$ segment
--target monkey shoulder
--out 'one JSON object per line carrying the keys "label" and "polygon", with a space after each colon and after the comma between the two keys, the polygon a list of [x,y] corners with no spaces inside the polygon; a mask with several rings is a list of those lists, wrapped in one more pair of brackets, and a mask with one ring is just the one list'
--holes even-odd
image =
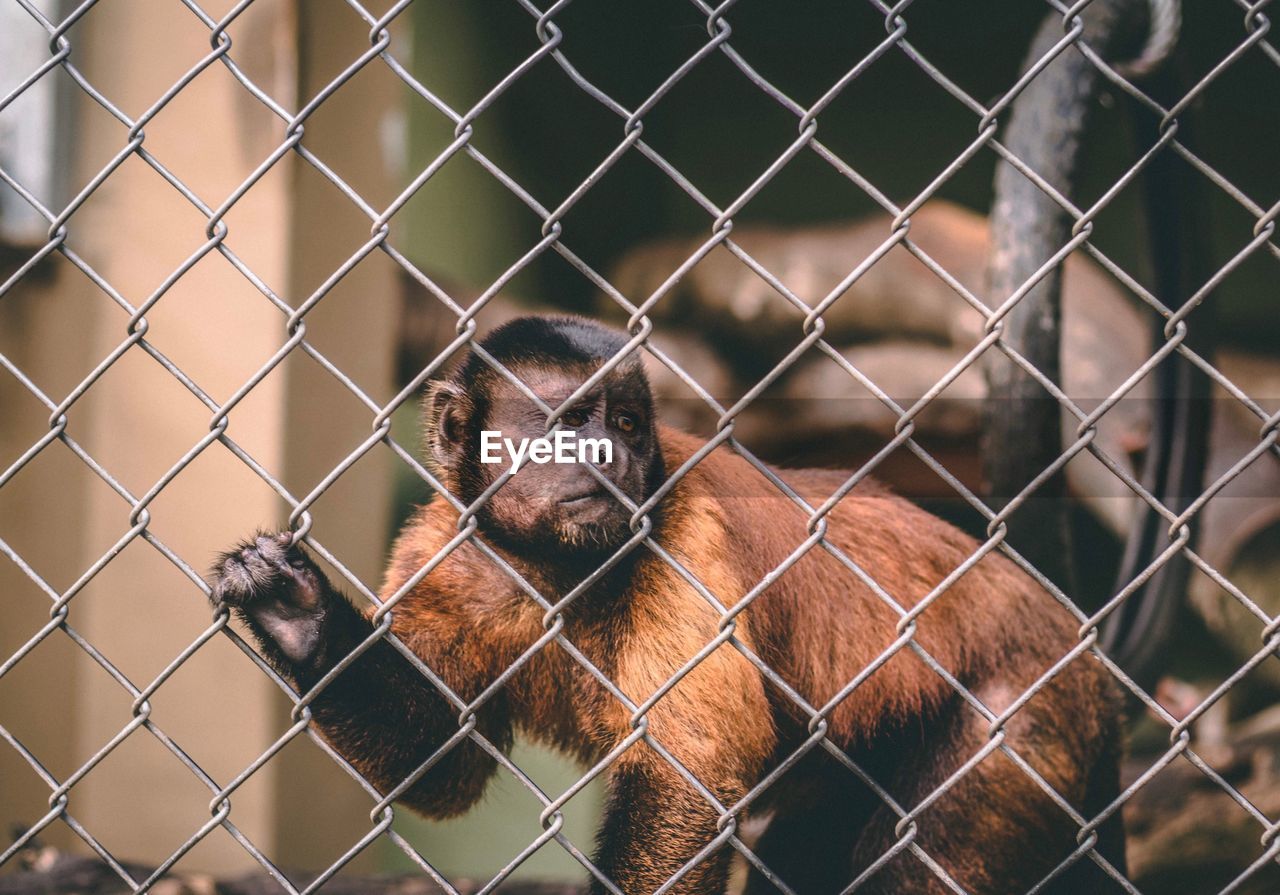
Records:
{"label": "monkey shoulder", "polygon": [[[459,623],[468,616],[493,610],[511,602],[518,590],[516,581],[469,539],[451,545],[458,534],[458,513],[446,502],[438,498],[418,509],[402,529],[394,544],[381,591],[383,601],[398,596],[404,615],[440,616]],[[408,591],[400,595],[407,585]]]}

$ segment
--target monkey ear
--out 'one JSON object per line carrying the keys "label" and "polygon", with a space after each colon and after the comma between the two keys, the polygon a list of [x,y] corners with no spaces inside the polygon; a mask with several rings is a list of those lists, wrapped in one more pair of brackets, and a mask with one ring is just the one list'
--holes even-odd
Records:
{"label": "monkey ear", "polygon": [[457,385],[448,381],[440,380],[429,383],[424,403],[425,411],[425,431],[431,460],[441,468],[450,470],[455,467],[463,446],[466,419],[465,396]]}

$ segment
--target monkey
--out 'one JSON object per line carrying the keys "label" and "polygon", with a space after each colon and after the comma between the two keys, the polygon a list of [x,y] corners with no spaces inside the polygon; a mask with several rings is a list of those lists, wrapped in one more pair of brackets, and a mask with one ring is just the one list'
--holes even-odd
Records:
{"label": "monkey", "polygon": [[[632,352],[603,375],[559,417],[578,436],[611,440],[609,460],[523,465],[475,511],[476,535],[503,563],[466,538],[437,560],[459,533],[460,511],[439,494],[416,510],[394,542],[380,599],[405,591],[391,609],[390,631],[469,708],[463,713],[403,654],[381,637],[334,676],[334,667],[374,634],[373,610],[354,607],[288,532],[254,536],[222,556],[212,577],[213,599],[230,608],[255,636],[266,659],[304,694],[331,675],[310,704],[316,728],[373,786],[430,819],[455,817],[480,800],[499,763],[462,723],[495,750],[508,750],[517,733],[591,768],[607,759],[607,798],[592,865],[623,893],[725,893],[735,848],[724,840],[747,816],[768,818],[749,866],[746,893],[836,893],[862,875],[860,892],[952,892],[921,854],[969,893],[1024,893],[1073,855],[1079,829],[1057,798],[1091,821],[1118,795],[1118,703],[1106,669],[1085,649],[1055,668],[1080,642],[1072,616],[1008,558],[993,550],[939,589],[979,548],[971,537],[870,480],[858,484],[827,513],[824,540],[799,556],[810,514],[769,482],[742,454],[721,443],[668,484],[704,443],[659,423],[641,360]],[[472,506],[509,467],[477,462],[485,431],[517,439],[545,435],[548,416],[474,349],[423,399],[427,466],[462,506]],[[494,330],[478,344],[548,406],[556,409],[628,347],[628,336],[581,317],[522,317]],[[769,468],[811,506],[819,506],[847,481],[846,472]],[[1102,892],[1106,879],[1086,855],[1055,878],[1053,892]],[[608,569],[556,610],[568,647],[547,638],[548,613],[501,565],[555,604],[606,563]],[[594,477],[592,467],[636,507],[668,488],[647,514],[656,550],[635,540],[631,509]],[[1117,812],[1098,828],[1097,850],[1123,873],[1123,834]],[[1023,700],[997,727],[963,698],[960,686],[998,717]],[[811,747],[762,790],[758,785],[808,743]],[[578,658],[590,663],[621,692],[611,692]]]}

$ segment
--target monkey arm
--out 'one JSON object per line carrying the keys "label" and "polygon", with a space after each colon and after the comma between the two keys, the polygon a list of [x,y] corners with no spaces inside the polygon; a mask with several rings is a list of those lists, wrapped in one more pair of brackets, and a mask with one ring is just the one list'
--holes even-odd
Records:
{"label": "monkey arm", "polygon": [[[375,631],[372,624],[331,585],[322,571],[285,535],[248,541],[223,557],[214,577],[214,599],[232,608],[257,639],[268,662],[305,693]],[[458,712],[410,661],[380,638],[331,681],[311,704],[314,721],[324,737],[381,793],[388,794],[410,778],[460,729]],[[479,799],[496,767],[496,760],[468,737],[456,743],[401,795],[401,800],[429,817],[448,817],[462,812]],[[477,710],[477,730],[501,750],[508,749],[512,734],[501,694]],[[413,648],[426,665],[450,679],[448,658],[415,641]]]}
{"label": "monkey arm", "polygon": [[[461,727],[460,715],[425,676],[385,640],[379,640],[331,682],[312,704],[313,716],[323,735],[384,795],[394,790],[422,767]],[[399,797],[401,801],[427,816],[442,818],[461,814],[478,801],[497,767],[496,760],[468,737],[454,743]],[[510,748],[512,736],[502,693],[497,695],[476,712],[476,729],[503,752]],[[334,657],[344,656],[373,632],[371,623],[340,598],[344,613],[343,628],[333,630]],[[418,655],[434,670],[440,667],[432,655]]]}

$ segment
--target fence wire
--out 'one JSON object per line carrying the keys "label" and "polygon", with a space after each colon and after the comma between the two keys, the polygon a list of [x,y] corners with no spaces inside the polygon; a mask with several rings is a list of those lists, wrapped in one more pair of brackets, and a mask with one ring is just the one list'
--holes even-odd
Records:
{"label": "fence wire", "polygon": [[[552,840],[610,891],[620,891],[564,833],[564,805],[630,748],[655,749],[718,814],[717,835],[666,884],[668,889],[716,849],[730,846],[786,893],[791,891],[753,852],[741,834],[741,820],[764,793],[807,753],[822,749],[876,793],[897,817],[896,844],[848,887],[853,892],[889,859],[907,851],[955,892],[965,891],[917,839],[916,818],[988,755],[999,750],[1028,775],[1077,825],[1077,848],[1046,882],[1079,861],[1093,861],[1128,893],[1140,891],[1097,851],[1098,828],[1161,770],[1176,761],[1191,763],[1256,821],[1262,854],[1222,892],[1233,892],[1280,855],[1280,818],[1268,817],[1192,748],[1191,726],[1251,669],[1280,652],[1280,623],[1191,547],[1190,526],[1207,502],[1280,441],[1280,421],[1185,343],[1189,316],[1218,283],[1256,253],[1280,258],[1276,227],[1280,206],[1262,207],[1179,140],[1179,116],[1242,56],[1261,53],[1280,68],[1280,52],[1268,39],[1267,1],[1232,0],[1244,16],[1237,46],[1172,105],[1162,105],[1083,42],[1079,17],[1089,3],[1047,2],[1062,18],[1063,38],[1045,58],[992,103],[974,98],[933,64],[908,37],[912,2],[869,1],[884,18],[885,38],[809,106],[769,82],[733,44],[733,0],[717,5],[690,0],[706,27],[706,41],[639,104],[629,108],[587,77],[566,54],[560,17],[570,0],[544,8],[519,0],[539,45],[470,108],[453,108],[393,53],[390,28],[412,5],[404,0],[377,16],[356,0],[345,1],[368,27],[368,48],[299,108],[289,108],[252,79],[236,59],[228,29],[255,0],[242,0],[219,19],[191,0],[180,3],[208,32],[210,50],[138,117],[130,117],[74,61],[74,27],[99,2],[86,0],[58,22],[30,0],[14,0],[48,35],[49,58],[0,101],[0,113],[39,81],[59,70],[91,101],[127,129],[126,142],[64,207],[50,207],[3,168],[0,179],[48,222],[47,238],[0,287],[1,299],[48,257],[59,254],[129,316],[123,335],[96,367],[66,395],[47,395],[19,365],[0,354],[0,365],[48,411],[48,430],[0,475],[1,488],[51,445],[60,441],[120,498],[129,529],[66,589],[56,588],[11,546],[0,540],[0,551],[50,599],[50,620],[0,666],[2,678],[49,638],[66,638],[110,676],[132,702],[127,724],[73,772],[59,778],[8,728],[0,735],[49,787],[49,809],[0,854],[0,867],[52,825],[65,824],[134,891],[146,891],[218,827],[226,831],[288,893],[300,890],[236,824],[230,799],[294,739],[309,738],[369,794],[369,830],[301,892],[316,890],[377,839],[386,838],[450,894],[459,890],[393,827],[396,798],[447,753],[469,739],[496,760],[540,802],[542,832],[483,886],[490,890]],[[391,433],[391,415],[467,348],[478,353],[555,421],[585,392],[630,356],[646,352],[686,384],[718,417],[715,435],[640,506],[601,480],[632,512],[632,536],[605,567],[634,551],[648,551],[674,569],[718,615],[718,633],[664,685],[640,703],[628,697],[566,637],[564,611],[604,570],[565,594],[541,593],[477,535],[477,511],[494,489],[469,506],[456,499]],[[215,445],[231,453],[290,506],[289,528],[376,608],[374,633],[307,693],[297,693],[230,627],[226,608],[150,682],[136,682],[68,620],[72,601],[133,541],[150,544],[206,598],[211,593],[199,569],[151,530],[149,506],[184,470]],[[1171,542],[1146,572],[1089,614],[1008,544],[1006,519],[1033,495],[1037,480],[997,512],[928,452],[916,438],[916,419],[944,389],[989,352],[1001,352],[1036,379],[1079,424],[1055,466],[1088,451],[1166,521]],[[1080,248],[1165,321],[1164,340],[1138,370],[1091,412],[1077,405],[1051,380],[1003,341],[1001,322],[1035,283],[989,300],[967,289],[912,238],[911,217],[975,156],[992,151],[1047,193],[1074,221],[1069,249]],[[1099,626],[1153,571],[1176,556],[1183,557],[1241,603],[1264,627],[1257,653],[1180,720],[1169,713],[1098,648]],[[1002,553],[1036,579],[1079,623],[1078,644],[998,715],[915,640],[917,619],[964,573],[993,551]],[[1005,740],[1009,719],[1070,662],[1087,651],[1169,729],[1168,748],[1097,816],[1083,816]],[[825,338],[824,312],[866,271],[897,245],[906,249],[986,320],[979,343],[920,399],[906,407],[894,400]],[[815,549],[834,556],[898,615],[897,638],[824,706],[809,704],[737,634],[738,617],[772,580]],[[1093,439],[1100,419],[1171,353],[1185,357],[1258,420],[1258,443],[1179,513],[1169,510]],[[1011,103],[1052,57],[1076,50],[1085,54],[1110,84],[1159,117],[1159,139],[1091,208],[1078,207],[1002,144],[997,135]],[[1093,220],[1159,151],[1175,153],[1255,220],[1252,240],[1175,312],[1090,240]],[[703,456],[727,444],[807,515],[808,536],[777,569],[730,606],[653,537],[649,512]],[[908,450],[988,522],[986,538],[968,559],[910,610],[826,537],[828,514],[849,491],[899,448]],[[734,804],[724,804],[649,731],[647,712],[717,648],[737,651],[808,719],[809,739]],[[988,743],[918,805],[900,804],[825,733],[837,704],[903,650],[916,655],[989,725]],[[827,356],[896,416],[895,436],[819,507],[807,502],[735,436],[735,420],[779,377],[811,349]],[[556,253],[627,313],[628,345],[558,407],[550,407],[477,345],[477,317],[501,289],[545,253]],[[465,701],[391,632],[392,613],[413,584],[469,540],[543,610],[545,635],[472,702]],[[732,406],[724,406],[650,339],[655,327],[648,315],[689,271],[718,246],[725,248],[803,316],[795,347]],[[976,129],[970,143],[911,200],[897,204],[817,136],[823,112],[867,69],[888,54],[901,54],[970,112]],[[893,218],[881,245],[815,305],[805,302],[732,237],[736,215],[801,154],[816,158],[872,199]],[[339,477],[372,451],[387,448],[460,512],[459,534],[400,590],[383,600],[313,535],[311,509]],[[395,791],[379,793],[312,726],[311,704],[333,679],[380,639],[392,645],[452,703],[460,718],[457,732]],[[562,650],[630,713],[633,734],[562,793],[546,792],[477,728],[477,711],[540,650]],[[377,402],[308,338],[308,316],[347,272],[376,252],[387,257],[456,315],[456,339],[390,401]],[[466,308],[390,242],[391,220],[450,159],[467,156],[541,220],[541,238]],[[715,203],[644,137],[644,119],[696,68],[715,56],[728,61],[752,86],[795,119],[795,139],[745,190],[726,206]],[[608,171],[633,152],[645,158],[701,208],[709,224],[705,241],[649,296],[624,295],[576,252],[562,222]],[[369,238],[305,300],[293,308],[231,248],[226,216],[288,155],[317,172],[369,220]],[[473,142],[476,121],[533,67],[548,56],[580,91],[618,119],[617,143],[575,190],[553,208],[542,203]],[[454,124],[454,139],[385,208],[373,205],[305,144],[304,125],[345,83],[378,66]],[[229,637],[292,702],[292,726],[230,780],[216,780],[152,718],[152,698],[192,657],[215,637]],[[139,728],[180,761],[208,791],[208,820],[146,877],[125,866],[69,809],[72,789]],[[227,399],[218,402],[148,337],[148,314],[180,278],[213,254],[223,257],[280,314],[285,343]],[[242,401],[291,354],[309,356],[368,410],[370,434],[307,494],[294,494],[227,431],[230,418]],[[209,412],[208,432],[143,493],[132,492],[68,430],[80,399],[126,355],[149,357]],[[129,300],[73,247],[77,211],[131,159],[145,164],[205,219],[206,241],[140,303]],[[278,143],[248,178],[219,202],[199,195],[145,145],[145,127],[202,73],[219,65],[250,95],[278,120]]]}

